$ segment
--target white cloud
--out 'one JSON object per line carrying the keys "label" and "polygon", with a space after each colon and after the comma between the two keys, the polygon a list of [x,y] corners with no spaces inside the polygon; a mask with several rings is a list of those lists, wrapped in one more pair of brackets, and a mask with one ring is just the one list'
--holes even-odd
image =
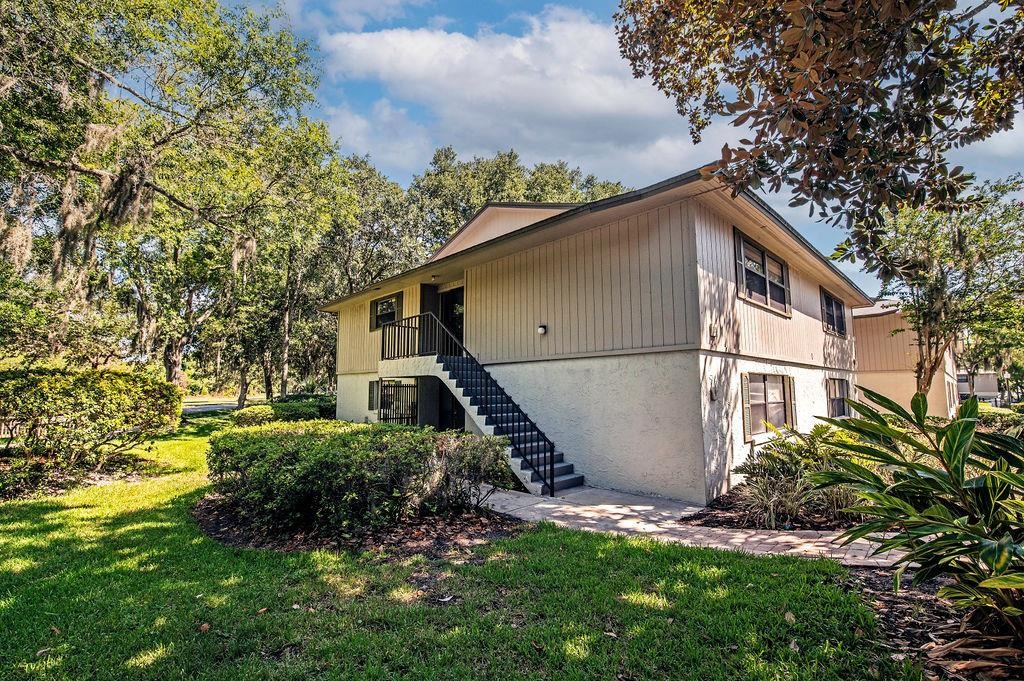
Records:
{"label": "white cloud", "polygon": [[429,159],[435,144],[423,126],[410,119],[406,110],[394,106],[388,99],[379,99],[373,105],[368,115],[364,115],[345,105],[326,107],[326,113],[332,133],[341,140],[342,151],[346,154],[370,154],[376,164],[385,167],[397,167],[407,163],[409,158]]}
{"label": "white cloud", "polygon": [[[725,124],[710,129],[699,149],[690,142],[685,122],[675,111],[673,104],[647,82],[634,79],[627,63],[620,57],[612,25],[599,22],[579,11],[550,6],[537,16],[524,18],[526,29],[521,36],[484,29],[472,35],[435,28],[399,28],[368,32],[343,31],[322,37],[328,77],[344,81],[379,81],[391,99],[421,108],[430,116],[426,129],[435,145],[452,144],[463,154],[490,154],[513,146],[530,162],[563,158],[598,174],[638,185],[684,171],[716,157],[723,140],[734,138]],[[411,156],[390,171],[404,174],[421,170],[426,159]]]}
{"label": "white cloud", "polygon": [[429,0],[330,0],[325,3],[318,3],[314,6],[309,6],[309,0],[284,0],[283,5],[297,26],[321,31],[342,28],[361,32],[368,24],[391,21],[403,18],[407,7],[424,5]]}

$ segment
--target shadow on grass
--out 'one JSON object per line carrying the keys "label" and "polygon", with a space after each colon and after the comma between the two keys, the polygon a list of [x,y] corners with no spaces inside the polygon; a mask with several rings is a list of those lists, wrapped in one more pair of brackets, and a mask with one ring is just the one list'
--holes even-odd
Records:
{"label": "shadow on grass", "polygon": [[[903,673],[880,658],[867,611],[837,584],[843,571],[833,564],[781,558],[760,558],[557,529],[549,524],[483,548],[474,559],[459,564],[414,558],[388,562],[375,557],[320,552],[288,554],[227,548],[201,535],[189,514],[206,487],[181,492],[180,476],[68,497],[0,506],[0,676],[89,678],[400,677],[491,678],[534,677],[715,679],[720,678],[895,678]],[[200,424],[193,434],[206,432],[212,424]]]}

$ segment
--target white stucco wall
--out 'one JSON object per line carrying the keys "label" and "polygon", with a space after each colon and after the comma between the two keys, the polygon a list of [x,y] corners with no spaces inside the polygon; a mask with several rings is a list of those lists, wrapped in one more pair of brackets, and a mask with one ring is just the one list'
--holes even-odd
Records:
{"label": "white stucco wall", "polygon": [[696,351],[677,351],[490,365],[489,371],[584,475],[588,485],[626,491],[636,491],[699,503],[705,503],[704,454],[699,419],[699,371]]}
{"label": "white stucco wall", "polygon": [[704,444],[706,451],[706,471],[709,500],[723,493],[738,480],[731,470],[747,459],[752,445],[756,447],[771,437],[767,434],[756,435],[752,442],[744,442],[741,377],[745,373],[762,373],[792,376],[797,430],[806,432],[820,421],[815,417],[827,415],[826,378],[843,378],[849,381],[852,394],[854,385],[853,374],[846,371],[748,359],[732,355],[700,353],[701,390],[704,397],[701,415]]}
{"label": "white stucco wall", "polygon": [[370,381],[377,380],[377,373],[364,373],[362,374],[342,374],[337,376],[337,402],[336,415],[338,419],[356,422],[375,422],[378,416],[377,412],[368,410],[368,385]]}

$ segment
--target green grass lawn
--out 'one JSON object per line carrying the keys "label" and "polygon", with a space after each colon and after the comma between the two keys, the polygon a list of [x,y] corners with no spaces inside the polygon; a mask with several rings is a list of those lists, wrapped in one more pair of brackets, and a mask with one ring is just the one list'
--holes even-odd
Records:
{"label": "green grass lawn", "polygon": [[[0,504],[0,676],[7,678],[388,678],[534,677],[539,678],[807,679],[916,678],[916,671],[891,667],[875,641],[870,613],[841,583],[843,570],[830,562],[756,557],[562,530],[547,524],[481,549],[478,559],[457,564],[417,557],[396,561],[323,551],[289,554],[228,548],[203,536],[189,514],[206,487],[204,454],[208,435],[225,421],[222,415],[194,419],[148,454],[164,474],[142,481],[85,488],[58,497]],[[430,598],[420,597],[409,577],[439,579]],[[436,593],[454,596],[443,604]]]}

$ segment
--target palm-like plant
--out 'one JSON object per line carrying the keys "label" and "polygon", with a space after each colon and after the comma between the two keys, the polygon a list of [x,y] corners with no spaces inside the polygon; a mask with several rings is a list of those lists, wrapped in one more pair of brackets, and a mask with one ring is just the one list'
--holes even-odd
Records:
{"label": "palm-like plant", "polygon": [[865,536],[879,543],[876,553],[892,550],[903,553],[897,561],[896,588],[903,572],[912,566],[914,584],[939,576],[953,577],[955,583],[941,588],[939,594],[959,606],[994,610],[1021,640],[1024,635],[1024,440],[1009,434],[977,433],[978,401],[972,398],[962,405],[957,416],[946,424],[927,419],[928,401],[923,393],[914,396],[910,412],[886,396],[861,388],[870,403],[849,402],[859,417],[828,421],[837,428],[857,437],[852,441],[837,439],[830,444],[858,458],[838,457],[836,470],[819,471],[813,478],[820,487],[844,484],[854,488],[862,503],[850,509],[868,519],[843,534],[844,544]]}

